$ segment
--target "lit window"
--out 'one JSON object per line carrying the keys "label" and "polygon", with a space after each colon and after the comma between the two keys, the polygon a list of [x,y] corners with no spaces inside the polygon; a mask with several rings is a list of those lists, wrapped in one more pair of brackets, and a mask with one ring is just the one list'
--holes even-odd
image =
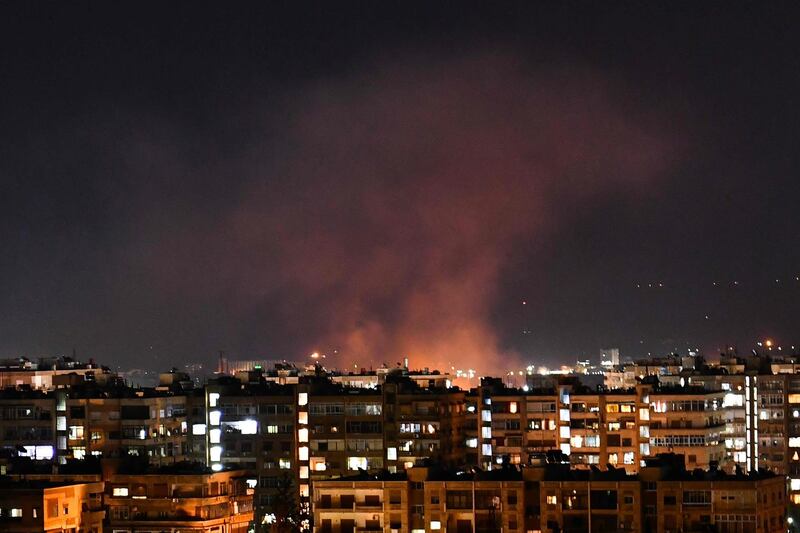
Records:
{"label": "lit window", "polygon": [[299,469],[299,475],[300,479],[308,479],[309,477],[309,467],[307,466],[301,466]]}
{"label": "lit window", "polygon": [[308,442],[309,436],[309,430],[305,428],[302,428],[298,430],[298,441],[302,443],[304,443]]}
{"label": "lit window", "polygon": [[206,425],[204,424],[193,424],[192,427],[192,434],[195,435],[204,435],[206,432]]}
{"label": "lit window", "polygon": [[557,496],[555,495],[547,495],[546,498],[546,503],[549,505],[557,505]]}
{"label": "lit window", "polygon": [[300,424],[304,424],[304,425],[308,424],[308,412],[303,411],[298,413],[298,423]]}
{"label": "lit window", "polygon": [[220,395],[219,393],[209,393],[209,406],[211,407],[215,407],[217,406]]}
{"label": "lit window", "polygon": [[356,470],[360,469],[367,470],[367,457],[348,457],[348,470]]}
{"label": "lit window", "polygon": [[791,479],[790,482],[790,490],[795,491],[800,491],[800,479]]}
{"label": "lit window", "polygon": [[634,453],[635,452],[625,452],[623,456],[623,460],[624,464],[629,465],[633,465],[635,460]]}
{"label": "lit window", "polygon": [[397,460],[397,448],[395,447],[390,447],[388,448],[387,449],[387,459],[390,460]]}
{"label": "lit window", "polygon": [[84,459],[86,455],[86,451],[85,447],[75,447],[73,448],[72,449],[73,453],[73,457],[80,460]]}
{"label": "lit window", "polygon": [[21,518],[22,516],[22,509],[20,508],[14,508],[10,509],[10,516],[13,518]]}
{"label": "lit window", "polygon": [[218,426],[220,423],[221,416],[221,412],[217,410],[209,412],[209,424],[213,426]]}
{"label": "lit window", "polygon": [[67,421],[65,416],[57,416],[57,430],[60,431],[66,431],[67,429]]}
{"label": "lit window", "polygon": [[433,530],[440,530],[441,528],[441,522],[439,521],[433,521],[433,519],[430,523],[430,529]]}
{"label": "lit window", "polygon": [[325,471],[327,467],[326,463],[324,458],[318,457],[312,457],[310,460],[310,466],[312,470],[317,471]]}
{"label": "lit window", "polygon": [[298,394],[298,406],[304,406],[308,404],[308,393],[303,392]]}
{"label": "lit window", "polygon": [[258,423],[256,420],[249,419],[245,420],[232,422],[228,425],[238,430],[241,434],[246,435],[254,435],[258,433]]}
{"label": "lit window", "polygon": [[561,426],[559,429],[559,434],[560,438],[565,439],[570,438],[570,427],[568,426]]}
{"label": "lit window", "polygon": [[304,461],[308,460],[309,456],[309,448],[306,446],[302,446],[298,448],[298,458],[300,461]]}
{"label": "lit window", "polygon": [[287,459],[279,459],[279,468],[282,469],[291,469],[291,461]]}
{"label": "lit window", "polygon": [[54,455],[54,451],[53,446],[45,445],[44,446],[40,445],[39,446],[33,445],[25,445],[24,448],[26,453],[29,457],[33,459],[43,460],[52,460]]}
{"label": "lit window", "polygon": [[210,443],[214,444],[218,444],[220,443],[221,435],[221,430],[217,428],[215,429],[211,429],[209,432],[209,439]]}
{"label": "lit window", "polygon": [[486,439],[490,439],[492,435],[491,428],[492,427],[482,427],[481,429],[482,434],[482,438]]}
{"label": "lit window", "polygon": [[467,447],[472,448],[477,448],[478,443],[478,439],[476,438],[470,438],[466,440],[466,443]]}
{"label": "lit window", "polygon": [[482,455],[487,456],[491,456],[492,454],[492,445],[490,444],[483,444],[482,447]]}
{"label": "lit window", "polygon": [[789,437],[789,447],[795,448],[800,447],[800,437]]}
{"label": "lit window", "polygon": [[84,426],[69,426],[69,439],[82,439],[84,436]]}
{"label": "lit window", "polygon": [[126,497],[129,495],[129,491],[128,487],[114,487],[112,491],[112,495],[116,497]]}
{"label": "lit window", "polygon": [[513,414],[518,412],[518,406],[517,402],[510,402],[509,405],[509,412]]}
{"label": "lit window", "polygon": [[221,446],[212,446],[210,449],[210,459],[215,462],[221,460],[222,448]]}

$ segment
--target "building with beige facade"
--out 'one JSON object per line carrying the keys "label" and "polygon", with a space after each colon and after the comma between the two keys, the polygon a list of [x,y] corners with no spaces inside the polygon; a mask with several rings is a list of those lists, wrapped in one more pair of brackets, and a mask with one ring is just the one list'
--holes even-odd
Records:
{"label": "building with beige facade", "polygon": [[315,482],[313,489],[314,528],[323,533],[382,532],[426,532],[487,533],[493,532],[578,533],[628,532],[633,533],[667,533],[713,531],[728,533],[776,533],[786,531],[786,488],[781,477],[765,472],[733,475],[717,470],[703,472],[686,470],[683,457],[671,454],[653,459],[635,476],[622,469],[574,469],[566,462],[542,462],[529,466],[508,466],[490,471],[455,472],[433,467],[414,467],[401,474],[367,475]]}
{"label": "building with beige facade", "polygon": [[50,532],[103,533],[103,523],[106,515],[103,504],[103,482],[80,482],[8,479],[0,482],[0,527],[10,533]]}

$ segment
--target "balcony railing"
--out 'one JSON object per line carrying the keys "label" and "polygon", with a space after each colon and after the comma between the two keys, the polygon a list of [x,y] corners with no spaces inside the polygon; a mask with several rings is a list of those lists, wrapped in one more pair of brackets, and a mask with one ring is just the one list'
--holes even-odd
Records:
{"label": "balcony railing", "polygon": [[357,502],[355,505],[355,511],[379,511],[383,509],[382,503],[376,503]]}

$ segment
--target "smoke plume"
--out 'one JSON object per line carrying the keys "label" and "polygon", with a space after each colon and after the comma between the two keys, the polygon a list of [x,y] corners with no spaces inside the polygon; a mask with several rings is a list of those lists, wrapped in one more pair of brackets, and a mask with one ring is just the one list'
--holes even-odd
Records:
{"label": "smoke plume", "polygon": [[206,144],[213,157],[197,153],[198,163],[150,140],[144,157],[179,161],[167,168],[224,184],[219,204],[182,214],[179,208],[143,228],[135,255],[161,290],[191,306],[210,306],[235,318],[226,333],[234,343],[278,347],[283,353],[258,354],[293,359],[319,349],[341,365],[393,364],[407,356],[415,367],[495,369],[500,362],[516,362],[520,355],[506,351],[491,322],[503,266],[517,243],[540,237],[600,195],[640,195],[668,170],[673,147],[658,118],[626,104],[616,84],[593,70],[533,68],[520,61],[492,56],[449,61],[430,61],[426,68],[401,63],[308,84],[272,100],[270,96],[235,115],[245,132],[237,146]]}

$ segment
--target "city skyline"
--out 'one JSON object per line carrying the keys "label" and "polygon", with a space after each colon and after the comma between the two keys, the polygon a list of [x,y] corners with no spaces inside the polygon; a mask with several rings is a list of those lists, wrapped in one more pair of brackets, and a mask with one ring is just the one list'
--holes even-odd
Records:
{"label": "city skyline", "polygon": [[791,4],[749,5],[510,4],[501,9],[484,5],[386,6],[345,3],[334,5],[161,6],[158,11],[102,5],[3,5],[0,9],[3,82],[0,133],[0,231],[5,250],[0,264],[0,357],[79,353],[118,367],[158,369],[195,362],[213,365],[220,349],[234,358],[300,359],[317,350],[337,366],[393,364],[407,356],[418,366],[446,368],[454,362],[486,372],[493,367],[558,366],[617,346],[622,356],[641,357],[691,349],[709,356],[730,345],[745,353],[767,339],[781,346],[799,345],[800,271],[796,137],[799,122],[794,97],[800,85],[794,52],[799,46]]}

